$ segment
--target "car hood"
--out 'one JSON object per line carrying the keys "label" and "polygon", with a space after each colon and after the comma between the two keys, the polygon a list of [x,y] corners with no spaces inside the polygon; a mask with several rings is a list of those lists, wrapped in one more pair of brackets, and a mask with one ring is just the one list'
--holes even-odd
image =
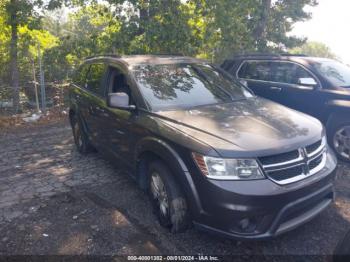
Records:
{"label": "car hood", "polygon": [[253,98],[225,104],[198,107],[190,110],[178,110],[157,112],[156,114],[171,126],[194,138],[207,144],[217,151],[222,156],[233,156],[237,153],[241,156],[258,156],[271,154],[279,152],[284,152],[311,144],[321,139],[323,132],[323,127],[321,123],[314,118],[265,99],[259,98]]}

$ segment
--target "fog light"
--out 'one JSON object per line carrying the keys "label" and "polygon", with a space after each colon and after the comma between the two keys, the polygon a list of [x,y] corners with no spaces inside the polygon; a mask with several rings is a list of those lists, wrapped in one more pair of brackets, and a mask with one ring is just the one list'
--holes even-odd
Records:
{"label": "fog light", "polygon": [[247,229],[250,223],[250,220],[247,218],[243,219],[239,222],[239,224],[240,228],[244,231]]}
{"label": "fog light", "polygon": [[257,224],[254,218],[244,218],[238,222],[238,228],[240,232],[245,233],[250,233],[256,230]]}

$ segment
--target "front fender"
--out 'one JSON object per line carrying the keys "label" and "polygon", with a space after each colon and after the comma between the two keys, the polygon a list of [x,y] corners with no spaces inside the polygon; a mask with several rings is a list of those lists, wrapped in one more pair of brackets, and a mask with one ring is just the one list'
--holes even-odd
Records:
{"label": "front fender", "polygon": [[[172,145],[165,141],[161,139],[153,137],[146,137],[140,141],[136,147],[135,158],[135,162],[139,163],[141,159],[139,158],[145,153],[150,152],[155,155],[162,160],[167,164],[174,175],[175,179],[179,184],[183,191],[186,197],[187,202],[189,205],[191,212],[194,216],[199,213],[203,212],[202,206],[200,202],[199,196],[191,175],[185,163],[179,154]],[[145,177],[138,177],[139,182],[142,184],[142,181],[144,181]]]}

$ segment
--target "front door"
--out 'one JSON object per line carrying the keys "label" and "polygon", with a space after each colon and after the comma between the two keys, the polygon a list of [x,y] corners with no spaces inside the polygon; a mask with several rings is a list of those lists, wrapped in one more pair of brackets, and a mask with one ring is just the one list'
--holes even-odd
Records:
{"label": "front door", "polygon": [[106,66],[102,63],[93,63],[90,67],[87,73],[86,80],[83,89],[85,89],[84,97],[83,102],[84,103],[82,115],[83,119],[84,119],[88,135],[91,140],[96,147],[100,147],[101,128],[101,124],[99,116],[101,111],[105,106],[105,99],[104,94],[105,86]]}
{"label": "front door", "polygon": [[[315,116],[317,116],[322,108],[322,102],[318,95],[320,86],[318,80],[314,77],[312,73],[302,66],[298,64],[293,62],[280,61],[273,64],[273,70],[272,81],[278,83],[281,88],[281,98],[280,103],[285,105],[296,110]],[[315,84],[308,84],[303,83],[302,79],[312,79]]]}
{"label": "front door", "polygon": [[[117,158],[125,164],[130,164],[133,156],[132,148],[131,144],[134,136],[134,128],[137,116],[136,111],[132,110],[112,108],[106,105],[99,115],[101,125],[100,128],[103,129],[103,133],[101,137],[102,142],[108,150],[110,154]],[[130,82],[127,75],[120,69],[116,67],[109,67],[107,79],[107,93],[116,93],[120,92],[127,93],[129,97],[130,104],[134,104],[133,95],[130,86]]]}

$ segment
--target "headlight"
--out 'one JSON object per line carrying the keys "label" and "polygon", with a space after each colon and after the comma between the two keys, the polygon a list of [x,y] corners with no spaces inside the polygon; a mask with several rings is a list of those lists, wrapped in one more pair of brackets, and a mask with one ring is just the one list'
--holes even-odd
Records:
{"label": "headlight", "polygon": [[193,157],[197,165],[201,171],[206,177],[214,179],[227,180],[247,180],[262,179],[265,177],[262,173],[256,160],[254,159],[226,159],[204,156],[196,153],[192,153]]}

